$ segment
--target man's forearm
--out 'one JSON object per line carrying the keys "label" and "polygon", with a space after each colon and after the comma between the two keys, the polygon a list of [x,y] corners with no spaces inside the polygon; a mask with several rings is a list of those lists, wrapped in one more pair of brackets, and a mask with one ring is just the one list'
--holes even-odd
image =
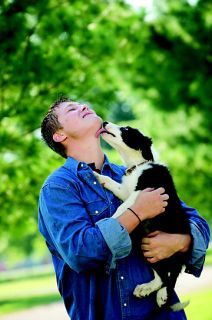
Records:
{"label": "man's forearm", "polygon": [[128,232],[129,234],[138,226],[140,222],[138,218],[129,210],[126,210],[122,215],[117,218],[117,219],[121,225],[123,225]]}

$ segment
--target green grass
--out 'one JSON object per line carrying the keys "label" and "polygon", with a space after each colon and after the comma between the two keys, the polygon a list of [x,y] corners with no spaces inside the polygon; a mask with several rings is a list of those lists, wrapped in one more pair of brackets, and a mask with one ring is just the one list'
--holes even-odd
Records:
{"label": "green grass", "polygon": [[196,293],[186,295],[181,298],[181,301],[185,301],[189,300],[190,304],[185,309],[186,314],[188,320],[212,320],[212,289],[204,291],[203,291]]}
{"label": "green grass", "polygon": [[46,294],[37,296],[23,297],[23,296],[19,299],[18,294],[16,299],[12,298],[14,299],[4,300],[0,301],[0,316],[4,314],[8,314],[14,312],[24,310],[41,305],[48,304],[55,302],[58,302],[60,299],[57,293],[53,294],[54,293],[50,294]]}
{"label": "green grass", "polygon": [[21,277],[16,279],[13,278],[7,281],[0,281],[0,315],[26,309],[29,308],[40,305],[55,302],[61,300],[61,298],[57,290],[56,286],[56,282],[54,274],[43,274],[31,277],[28,274],[26,278]]}

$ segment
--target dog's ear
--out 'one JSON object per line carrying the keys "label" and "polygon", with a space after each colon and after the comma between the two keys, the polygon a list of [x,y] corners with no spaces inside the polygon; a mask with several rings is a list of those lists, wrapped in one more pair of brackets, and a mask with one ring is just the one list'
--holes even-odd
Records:
{"label": "dog's ear", "polygon": [[153,155],[151,150],[152,140],[151,138],[144,136],[144,141],[142,142],[141,151],[142,155],[144,159],[150,161],[154,161]]}

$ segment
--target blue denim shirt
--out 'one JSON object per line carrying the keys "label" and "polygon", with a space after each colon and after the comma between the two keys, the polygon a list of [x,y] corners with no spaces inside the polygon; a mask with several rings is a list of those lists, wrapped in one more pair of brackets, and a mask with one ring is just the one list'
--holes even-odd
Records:
{"label": "blue denim shirt", "polygon": [[[149,319],[153,320],[180,319],[186,319],[184,312],[172,312],[168,310],[157,311],[154,294],[140,300],[132,295],[136,285],[150,281],[152,277],[152,270],[143,258],[142,254],[133,248],[129,234],[124,227],[111,217],[121,202],[112,193],[101,186],[96,179],[90,167],[85,163],[77,161],[69,157],[64,165],[48,177],[41,190],[39,202],[39,229],[45,239],[52,256],[59,291],[64,300],[67,311],[72,320],[139,320]],[[209,229],[207,224],[194,209],[185,207],[190,220],[193,239],[193,248],[188,260],[187,271],[199,277],[203,266],[205,254],[209,239]],[[126,168],[109,163],[106,157],[101,172],[119,182]],[[173,292],[173,303],[179,300]]]}

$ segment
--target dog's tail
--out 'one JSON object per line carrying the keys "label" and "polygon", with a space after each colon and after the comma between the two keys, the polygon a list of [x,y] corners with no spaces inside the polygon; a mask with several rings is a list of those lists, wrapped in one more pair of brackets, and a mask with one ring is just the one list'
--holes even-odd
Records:
{"label": "dog's tail", "polygon": [[190,301],[186,301],[184,302],[180,302],[176,303],[171,306],[170,305],[171,310],[175,312],[183,310],[183,309],[189,305]]}

